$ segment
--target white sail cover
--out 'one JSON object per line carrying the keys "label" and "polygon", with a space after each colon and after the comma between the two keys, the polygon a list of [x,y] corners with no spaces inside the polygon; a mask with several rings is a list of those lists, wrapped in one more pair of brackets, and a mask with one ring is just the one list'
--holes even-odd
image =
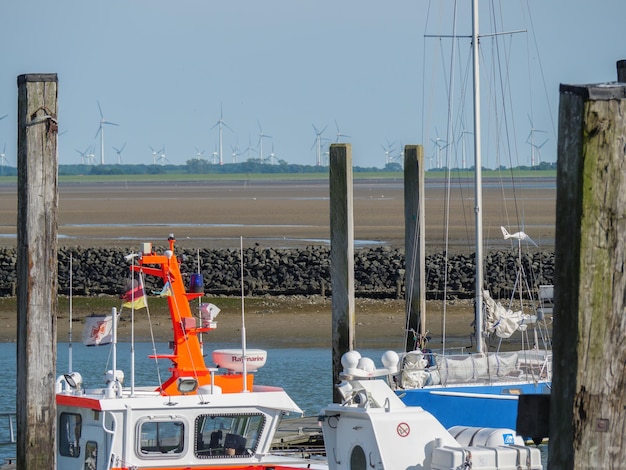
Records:
{"label": "white sail cover", "polygon": [[85,318],[85,321],[82,334],[83,343],[88,346],[94,346],[110,344],[112,341],[112,315],[92,315]]}
{"label": "white sail cover", "polygon": [[499,337],[504,338],[508,338],[517,330],[523,331],[527,328],[528,324],[535,321],[535,317],[524,313],[521,311],[514,311],[507,309],[500,303],[492,299],[488,290],[483,290],[482,293],[486,316],[485,317],[485,329],[490,333],[494,333]]}

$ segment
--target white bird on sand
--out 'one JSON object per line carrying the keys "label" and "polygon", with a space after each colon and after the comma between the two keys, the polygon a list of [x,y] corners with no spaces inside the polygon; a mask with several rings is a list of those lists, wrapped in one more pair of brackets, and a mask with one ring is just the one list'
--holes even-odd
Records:
{"label": "white bird on sand", "polygon": [[526,240],[533,244],[533,245],[538,246],[525,232],[521,231],[511,234],[502,226],[501,225],[501,230],[504,237],[504,239],[511,239],[509,238],[517,239],[521,241]]}

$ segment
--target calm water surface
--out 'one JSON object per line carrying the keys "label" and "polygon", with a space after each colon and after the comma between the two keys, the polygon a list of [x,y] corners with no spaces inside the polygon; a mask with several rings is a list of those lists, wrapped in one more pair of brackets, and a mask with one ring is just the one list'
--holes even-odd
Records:
{"label": "calm water surface", "polygon": [[[282,386],[307,416],[315,416],[324,406],[332,401],[331,349],[266,349],[268,353],[267,364],[256,373],[255,383],[260,384]],[[95,347],[87,347],[80,343],[73,343],[72,348],[72,359],[73,369],[82,375],[85,389],[105,386],[104,373],[112,367],[112,359],[111,348],[107,346]],[[169,377],[168,367],[172,363],[168,360],[158,360],[158,368],[154,359],[148,359],[149,355],[154,353],[152,343],[136,343],[135,348],[135,386],[158,385],[159,374],[163,382]],[[16,343],[0,343],[0,370],[4,371],[4,378],[0,379],[4,390],[15,390],[16,356]],[[131,347],[130,343],[119,343],[117,349],[117,369],[123,370],[125,375],[124,386],[130,387],[130,367]],[[68,371],[69,345],[65,343],[58,343],[56,376]],[[0,412],[15,412],[15,393],[0,394]],[[237,347],[230,343],[211,343],[209,348],[205,343],[205,354],[207,354],[207,364],[213,364],[209,353],[214,349]],[[363,350],[362,354],[370,357],[381,367],[380,359],[384,350]],[[0,465],[5,457],[16,455],[12,446],[0,446]],[[170,352],[167,343],[157,343],[154,349],[161,354]],[[0,424],[0,441],[7,438],[7,423],[3,421]]]}

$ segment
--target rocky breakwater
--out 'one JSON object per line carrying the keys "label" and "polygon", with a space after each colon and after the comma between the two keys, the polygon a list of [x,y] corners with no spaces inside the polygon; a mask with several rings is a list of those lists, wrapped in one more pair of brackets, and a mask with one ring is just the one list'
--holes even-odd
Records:
{"label": "rocky breakwater", "polygon": [[[321,245],[295,249],[273,249],[258,246],[244,250],[244,279],[246,295],[331,295],[330,264],[330,249]],[[68,295],[70,286],[70,260],[71,256],[73,294],[77,296],[120,295],[129,277],[129,262],[124,258],[129,252],[120,248],[59,249],[58,260],[59,294]],[[387,247],[359,249],[355,251],[355,294],[360,297],[383,298],[402,298],[405,291],[405,262],[403,250]],[[203,249],[198,251],[179,251],[183,271],[188,278],[200,268],[207,294],[237,296],[241,293],[240,255],[239,250],[220,249],[216,250]],[[453,255],[446,262],[444,254],[432,254],[426,258],[426,279],[427,299],[442,298],[444,290],[452,298],[473,298],[474,280],[474,255]],[[515,252],[496,251],[487,253],[485,263],[485,285],[495,298],[507,298],[514,286],[518,259]],[[522,262],[531,286],[553,283],[554,261],[553,253],[534,253],[523,256]],[[16,249],[3,247],[0,251],[0,296],[14,296],[16,288]],[[158,291],[162,286],[154,283],[152,277],[146,276],[146,292]]]}

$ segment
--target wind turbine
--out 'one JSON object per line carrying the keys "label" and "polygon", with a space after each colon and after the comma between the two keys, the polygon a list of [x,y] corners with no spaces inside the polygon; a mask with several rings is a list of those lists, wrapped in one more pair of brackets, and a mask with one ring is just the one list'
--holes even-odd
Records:
{"label": "wind turbine", "polygon": [[[536,150],[539,157],[539,149],[550,139],[545,139],[542,143],[538,145],[533,142],[535,142],[534,138],[536,133],[544,133],[547,131],[540,130],[534,128],[532,120],[531,120],[530,115],[528,118],[530,123],[531,129],[526,141],[531,147],[531,167],[535,166],[536,163],[535,158],[535,152]],[[537,166],[540,162],[539,160]]]}
{"label": "wind turbine", "polygon": [[116,151],[117,157],[117,164],[121,164],[122,162],[121,154],[124,149],[126,145],[126,141],[121,148],[111,147]]}
{"label": "wind turbine", "polygon": [[258,122],[259,130],[259,139],[258,143],[259,149],[259,158],[262,163],[263,161],[263,145],[262,143],[264,138],[270,138],[271,140],[271,136],[263,133],[263,131],[261,125],[259,121],[256,122]]}
{"label": "wind turbine", "polygon": [[84,164],[85,164],[87,160],[86,156],[89,151],[91,147],[89,145],[85,151],[81,151],[77,149],[74,150],[81,156],[81,163]]}
{"label": "wind turbine", "polygon": [[241,153],[241,151],[239,149],[237,144],[233,145],[235,146],[231,146],[232,154],[232,163],[237,163],[237,158]]}
{"label": "wind turbine", "polygon": [[196,146],[195,145],[196,153],[196,159],[200,160],[203,159],[203,156],[205,152],[205,150],[202,150],[202,151]]}
{"label": "wind turbine", "polygon": [[169,161],[166,156],[165,151],[165,146],[163,146],[160,151],[160,155],[158,155],[157,160],[158,163],[159,161],[161,165],[165,165],[165,162],[169,162]]}
{"label": "wind turbine", "polygon": [[148,147],[151,149],[152,153],[153,160],[153,164],[156,165],[160,152],[161,154],[164,150],[164,147],[158,150],[155,150],[154,148],[149,145]]}
{"label": "wind turbine", "polygon": [[[4,147],[2,153],[0,153],[0,175],[4,175],[4,167],[5,163],[8,167],[9,163],[5,153],[6,151],[6,144],[5,142]],[[3,116],[6,117],[6,116],[7,115]]]}
{"label": "wind turbine", "polygon": [[100,133],[101,147],[101,160],[99,164],[104,165],[105,161],[104,152],[104,125],[110,125],[119,126],[119,124],[105,120],[103,114],[99,101],[97,101],[100,117],[99,126],[95,136],[96,138]]}
{"label": "wind turbine", "polygon": [[337,137],[336,142],[339,143],[341,139],[341,137],[346,137],[350,138],[351,137],[350,135],[342,134],[340,131],[337,121],[335,119],[335,123],[337,131]]}
{"label": "wind turbine", "polygon": [[249,143],[248,147],[243,151],[246,152],[247,158],[247,160],[250,160],[250,152],[256,152],[256,148],[255,150],[251,145],[251,138],[249,134]]}
{"label": "wind turbine", "polygon": [[94,164],[95,162],[95,156],[93,152],[93,146],[91,145],[84,149],[86,150],[81,152],[80,150],[76,149],[74,150],[81,155],[81,163],[84,164]]}
{"label": "wind turbine", "polygon": [[268,163],[271,164],[275,164],[277,161],[278,160],[274,152],[274,145],[272,142],[272,150],[270,154],[267,159]]}
{"label": "wind turbine", "polygon": [[212,154],[211,163],[214,164],[218,164],[219,162],[219,154],[217,150],[215,150]]}
{"label": "wind turbine", "polygon": [[501,229],[504,239],[517,239],[519,244],[522,241],[528,241],[534,245],[534,246],[538,246],[532,239],[532,238],[522,231],[516,232],[512,234],[509,233],[505,227],[501,226]]}
{"label": "wind turbine", "polygon": [[461,165],[462,169],[466,169],[467,161],[466,154],[467,156],[465,140],[465,135],[472,135],[473,133],[469,131],[465,130],[465,128],[464,128],[459,132],[459,137],[457,141],[457,146],[459,141],[461,145],[462,160]]}
{"label": "wind turbine", "polygon": [[390,143],[387,139],[387,144],[386,148],[385,146],[381,144],[381,148],[382,148],[385,154],[385,165],[389,164],[390,163],[395,159],[392,155],[393,151],[393,145],[396,143]]}
{"label": "wind turbine", "polygon": [[437,136],[436,139],[431,139],[431,140],[436,148],[436,162],[437,168],[442,168],[441,153],[441,151],[447,147],[448,145],[447,141],[446,141],[442,139]]}
{"label": "wind turbine", "polygon": [[[8,161],[6,157],[5,150],[6,152],[6,143],[5,143],[3,152],[0,155],[0,175],[4,175],[4,167],[5,161],[8,166]],[[2,116],[1,115],[0,120],[2,120],[8,116],[8,114],[6,114]]]}
{"label": "wind turbine", "polygon": [[321,156],[322,156],[321,151],[321,141],[323,140],[321,136],[328,126],[326,125],[320,132],[317,128],[313,123],[312,126],[315,132],[316,136],[316,137],[313,144],[311,148],[315,147],[316,145],[316,163],[317,167],[322,165]]}
{"label": "wind turbine", "polygon": [[220,118],[216,123],[211,129],[212,129],[219,126],[219,164],[222,165],[223,163],[223,158],[222,147],[223,149],[222,140],[222,127],[226,127],[228,129],[232,131],[232,129],[224,122],[223,118],[222,105],[220,108]]}

